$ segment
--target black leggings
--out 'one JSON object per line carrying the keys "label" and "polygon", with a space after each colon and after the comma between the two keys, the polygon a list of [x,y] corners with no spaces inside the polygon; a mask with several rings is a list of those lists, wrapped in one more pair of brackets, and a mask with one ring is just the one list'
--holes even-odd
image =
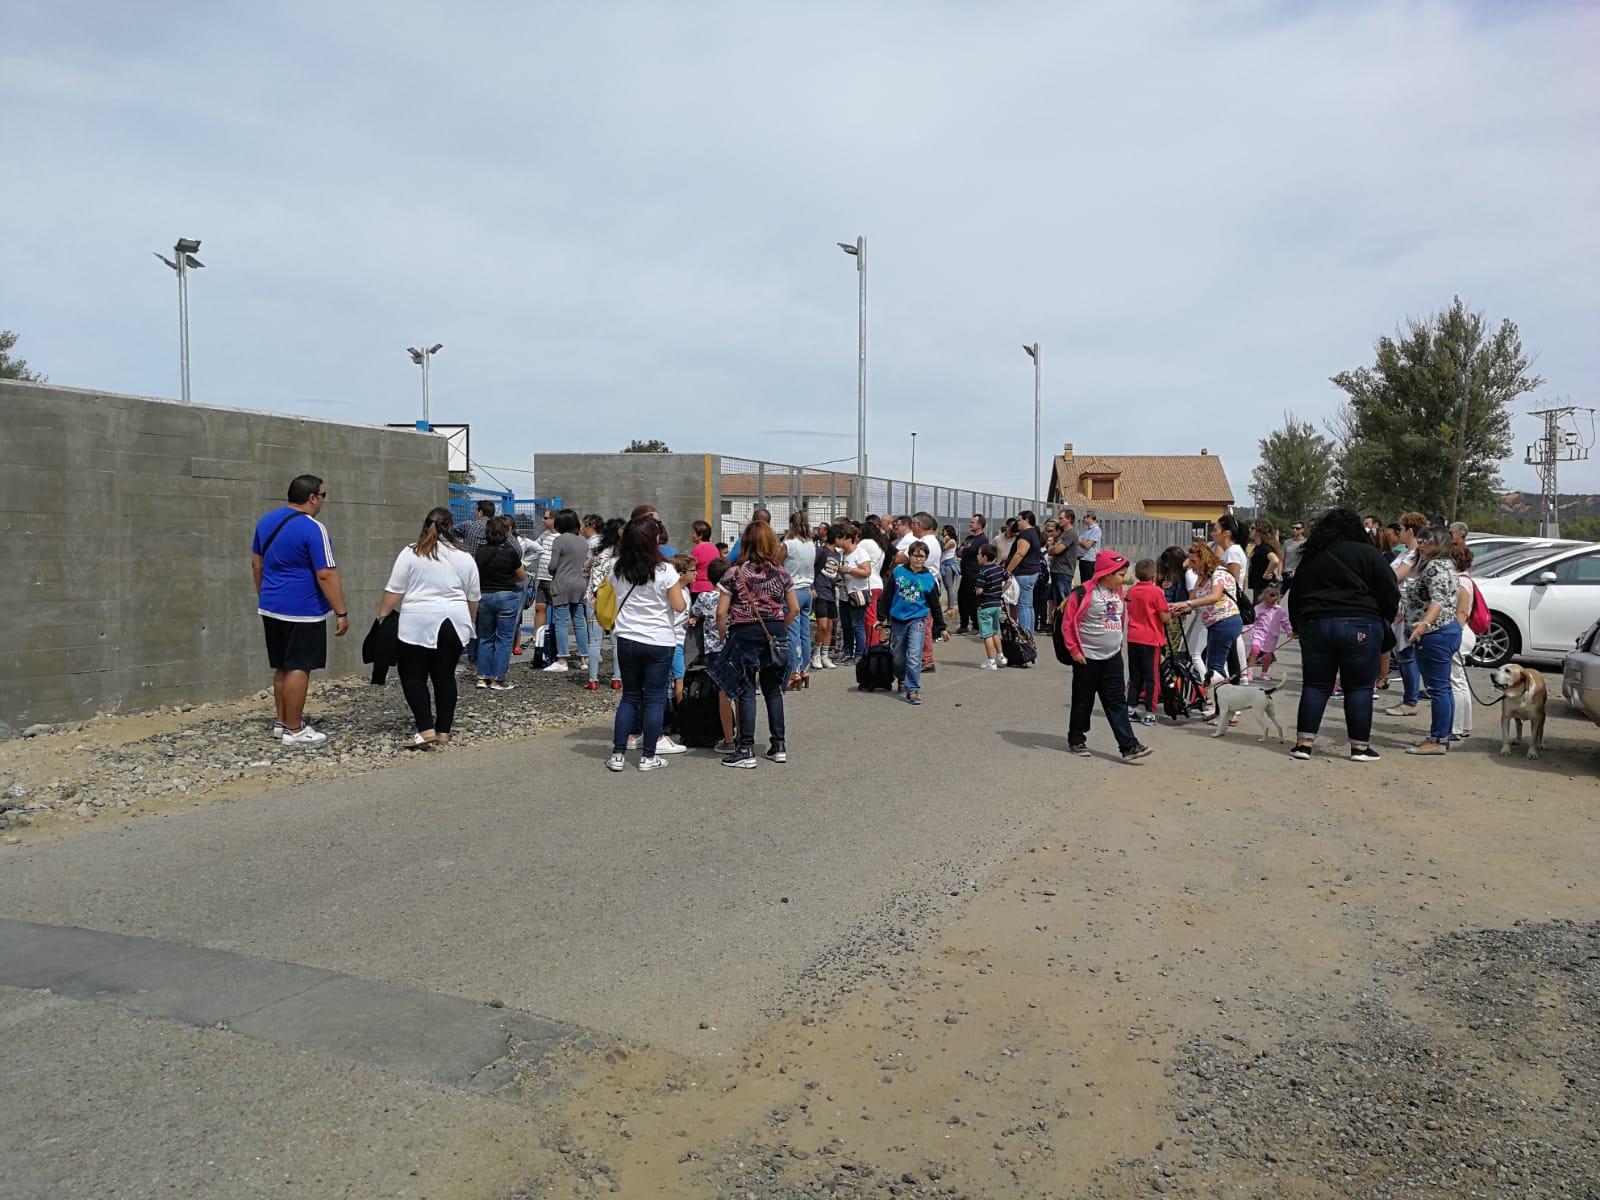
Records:
{"label": "black leggings", "polygon": [[960,631],[977,628],[977,599],[975,578],[963,575],[960,580],[957,591]]}
{"label": "black leggings", "polygon": [[[463,648],[453,623],[446,620],[440,624],[436,648],[413,645],[403,641],[398,643],[397,666],[403,693],[412,711],[418,733],[432,728],[441,735],[451,732],[458,696],[455,672]],[[434,718],[432,699],[437,701],[437,722]],[[429,684],[431,679],[433,693],[430,699]]]}

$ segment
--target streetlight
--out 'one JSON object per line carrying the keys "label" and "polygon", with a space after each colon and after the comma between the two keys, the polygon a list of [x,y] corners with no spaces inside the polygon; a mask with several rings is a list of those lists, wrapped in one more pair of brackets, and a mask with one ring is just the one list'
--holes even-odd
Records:
{"label": "streetlight", "polygon": [[917,432],[912,430],[910,434],[911,442],[910,475],[910,497],[908,503],[908,508],[916,509],[916,444]]}
{"label": "streetlight", "polygon": [[188,305],[187,296],[187,271],[191,268],[200,269],[205,265],[193,256],[200,249],[201,243],[198,239],[180,238],[175,242],[172,260],[159,252],[153,252],[161,261],[175,272],[178,280],[180,333],[181,399],[186,403],[191,402],[189,361]]}
{"label": "streetlight", "polygon": [[1033,463],[1033,493],[1030,499],[1033,503],[1039,503],[1043,498],[1040,493],[1041,409],[1041,388],[1042,354],[1039,342],[1022,347],[1033,361],[1034,369],[1034,440]]}
{"label": "streetlight", "polygon": [[866,446],[867,438],[866,396],[867,360],[866,244],[864,236],[859,236],[854,244],[838,242],[839,248],[855,258],[858,275],[858,375],[857,484],[859,495],[856,503],[863,511],[866,503],[868,459]]}
{"label": "streetlight", "polygon": [[429,424],[430,415],[429,408],[429,370],[431,358],[443,348],[443,343],[437,343],[425,349],[407,348],[407,352],[415,363],[421,367],[422,375],[422,427],[431,428]]}

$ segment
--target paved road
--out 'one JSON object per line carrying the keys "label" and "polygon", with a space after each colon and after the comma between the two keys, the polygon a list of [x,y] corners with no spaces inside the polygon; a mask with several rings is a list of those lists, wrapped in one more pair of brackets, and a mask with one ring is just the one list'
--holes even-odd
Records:
{"label": "paved road", "polygon": [[[705,1056],[732,1049],[814,974],[866,965],[1015,850],[1075,796],[1064,738],[1066,672],[1050,661],[1027,672],[980,672],[974,643],[944,647],[921,708],[852,690],[845,671],[817,674],[812,689],[790,700],[789,763],[726,771],[706,752],[675,757],[662,773],[604,772],[609,731],[586,728],[509,745],[437,753],[418,769],[382,772],[199,808],[8,853],[0,880],[0,1016],[7,1044],[0,1089],[36,1118],[2,1126],[0,1197],[64,1194],[281,1196],[285,1172],[323,1172],[298,1194],[434,1195],[460,1142],[474,1106],[507,1021],[551,1045],[570,1035],[625,1036]],[[328,1157],[327,1129],[363,1126],[361,1153]],[[438,1045],[407,1053],[406,1024],[429,1028]]]}

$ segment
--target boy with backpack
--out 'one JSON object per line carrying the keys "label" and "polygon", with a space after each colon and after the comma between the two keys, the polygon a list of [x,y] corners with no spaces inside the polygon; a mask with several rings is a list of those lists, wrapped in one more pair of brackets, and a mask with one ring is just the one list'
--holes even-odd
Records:
{"label": "boy with backpack", "polygon": [[980,669],[996,670],[1007,664],[1001,649],[1000,621],[1005,591],[1011,577],[998,562],[999,548],[987,541],[978,550],[979,567],[972,583],[977,602],[976,616],[978,634],[983,640],[987,657]]}
{"label": "boy with backpack", "polygon": [[1145,757],[1152,751],[1134,736],[1130,720],[1123,666],[1123,648],[1126,632],[1126,599],[1123,588],[1129,560],[1117,553],[1102,550],[1096,557],[1091,578],[1068,594],[1061,629],[1074,665],[1068,738],[1069,753],[1078,757],[1091,757],[1086,742],[1094,701],[1097,695],[1125,762]]}

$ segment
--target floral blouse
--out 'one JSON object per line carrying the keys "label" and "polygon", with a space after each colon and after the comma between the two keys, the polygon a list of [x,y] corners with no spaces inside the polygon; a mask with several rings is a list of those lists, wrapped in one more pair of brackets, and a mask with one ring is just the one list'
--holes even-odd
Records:
{"label": "floral blouse", "polygon": [[1401,587],[1401,611],[1407,629],[1424,620],[1429,604],[1437,604],[1439,608],[1437,618],[1426,626],[1424,633],[1433,633],[1454,621],[1460,587],[1459,576],[1453,561],[1448,556],[1440,555],[1425,561],[1420,570],[1413,570]]}

